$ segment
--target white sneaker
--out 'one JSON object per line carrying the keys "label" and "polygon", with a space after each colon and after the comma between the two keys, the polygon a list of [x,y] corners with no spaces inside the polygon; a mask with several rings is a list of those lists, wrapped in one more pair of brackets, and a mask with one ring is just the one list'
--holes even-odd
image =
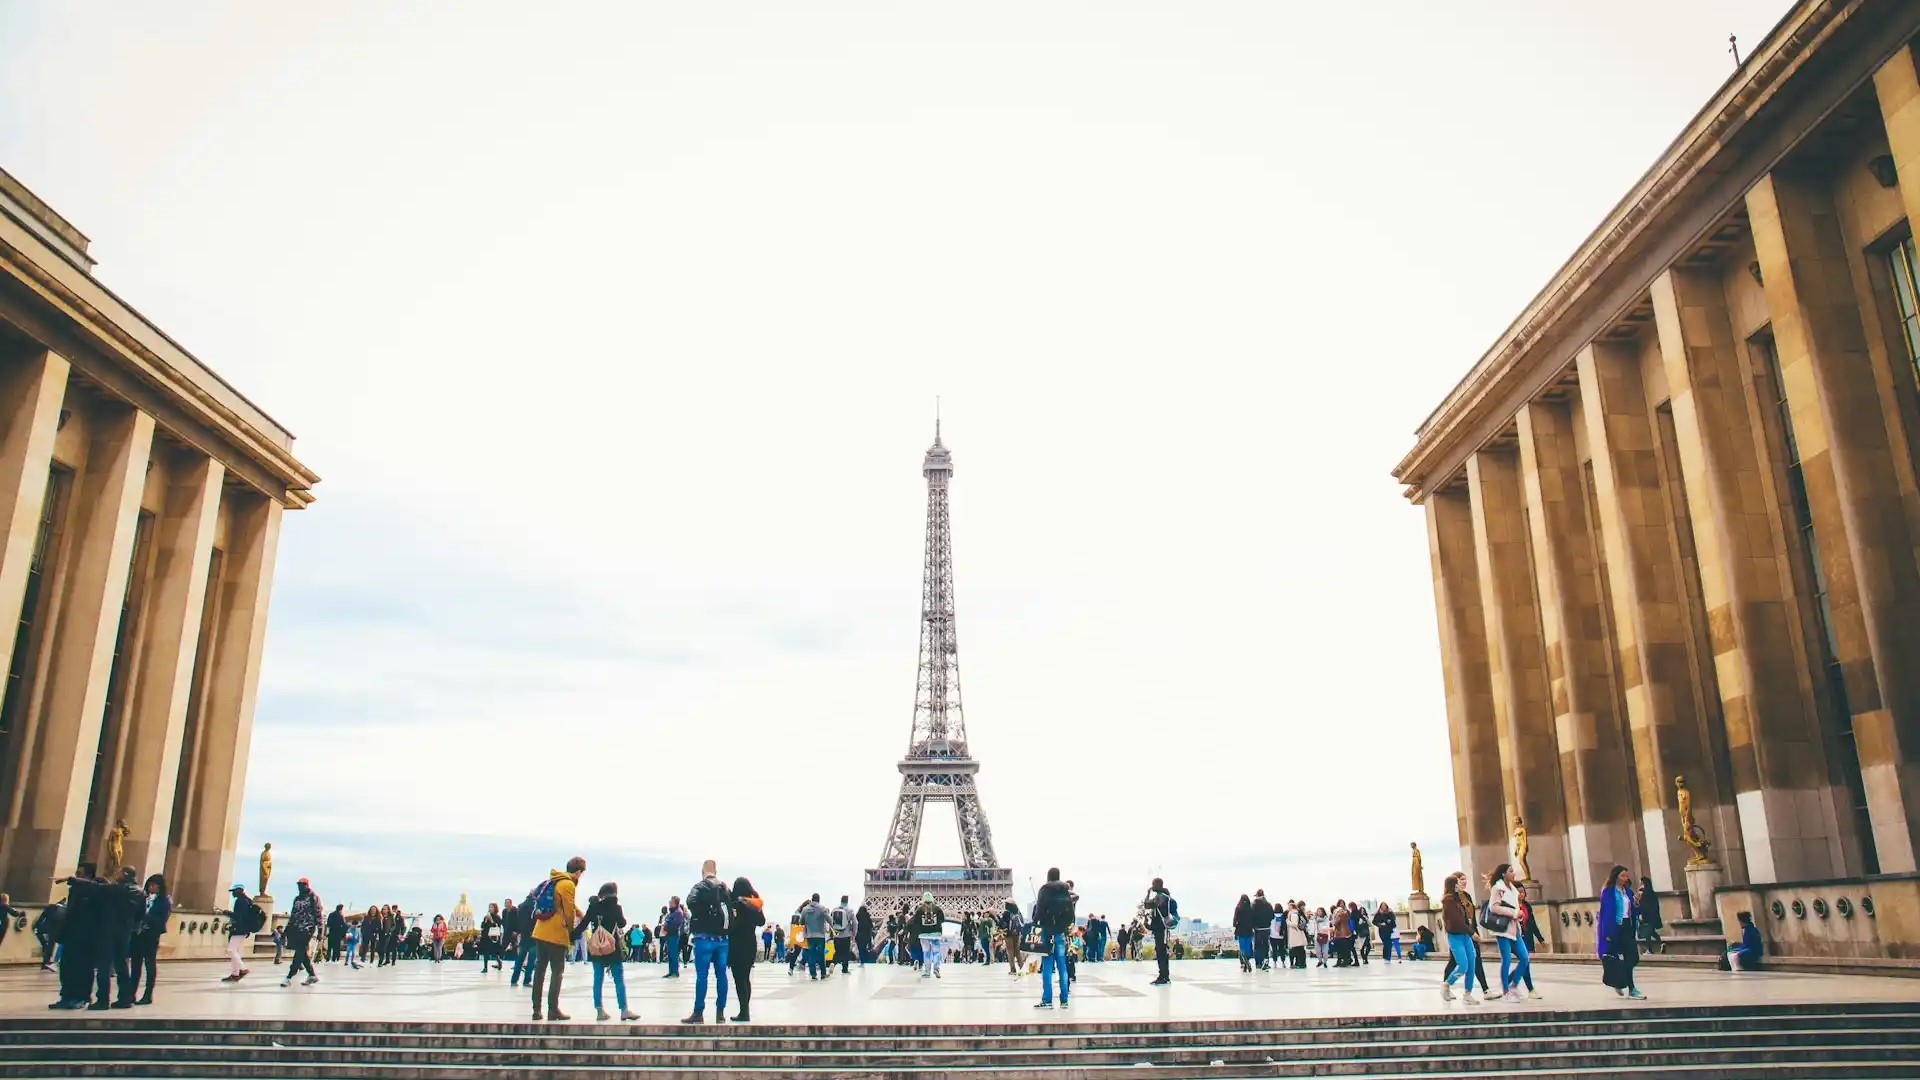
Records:
{"label": "white sneaker", "polygon": [[1483,1003],[1480,999],[1476,997],[1472,991],[1468,990],[1463,993],[1463,999],[1466,1005],[1477,1005]]}
{"label": "white sneaker", "polygon": [[1453,1001],[1455,996],[1451,990],[1450,986],[1442,984],[1442,995],[1443,1001]]}
{"label": "white sneaker", "polygon": [[1536,991],[1530,990],[1526,995],[1529,1000],[1543,1000],[1543,995]]}
{"label": "white sneaker", "polygon": [[320,981],[318,975],[311,975],[304,980],[303,985],[307,986],[311,986],[318,983]]}
{"label": "white sneaker", "polygon": [[1505,1000],[1517,1002],[1523,1000],[1523,996],[1518,987],[1505,992],[1502,996]]}
{"label": "white sneaker", "polygon": [[283,988],[292,986],[292,980],[293,979],[289,978],[282,981],[281,985]]}

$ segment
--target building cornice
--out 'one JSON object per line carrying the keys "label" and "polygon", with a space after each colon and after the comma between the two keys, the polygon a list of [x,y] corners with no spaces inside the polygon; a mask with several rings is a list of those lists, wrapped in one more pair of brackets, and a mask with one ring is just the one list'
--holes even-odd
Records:
{"label": "building cornice", "polygon": [[[1699,189],[1725,174],[1736,153],[1732,145],[1840,28],[1863,17],[1912,24],[1919,20],[1911,6],[1894,0],[1806,0],[1790,11],[1519,315],[1418,429],[1414,446],[1393,470],[1411,500],[1420,502],[1457,472],[1467,456],[1491,435],[1477,420],[1497,401],[1504,408],[1522,384],[1550,379],[1585,341],[1567,341],[1567,327],[1618,291],[1597,287],[1608,274],[1651,245],[1674,220],[1678,206],[1703,194]],[[1649,285],[1657,269],[1636,287]],[[1902,40],[1914,32],[1907,24]]]}
{"label": "building cornice", "polygon": [[[238,471],[269,477],[279,489],[267,492],[295,508],[309,504],[319,477],[292,453],[293,436],[143,316],[80,267],[57,252],[11,214],[0,214],[0,269],[8,279],[30,291],[108,362],[180,406],[186,417],[260,468]],[[194,432],[182,431],[175,434],[214,453]],[[83,367],[91,357],[68,356]]]}

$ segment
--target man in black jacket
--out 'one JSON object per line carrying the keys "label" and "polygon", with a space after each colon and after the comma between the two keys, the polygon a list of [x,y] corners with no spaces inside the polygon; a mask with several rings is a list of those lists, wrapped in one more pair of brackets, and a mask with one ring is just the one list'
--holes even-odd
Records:
{"label": "man in black jacket", "polygon": [[[60,999],[49,1008],[68,1010],[87,1008],[93,984],[98,951],[96,944],[99,931],[99,908],[93,886],[106,884],[97,880],[94,862],[81,862],[74,877],[56,880],[55,884],[66,884],[68,888],[65,914],[58,927]],[[103,994],[100,1008],[107,1008],[108,1004]]]}
{"label": "man in black jacket", "polygon": [[692,940],[696,980],[693,1012],[681,1022],[693,1024],[704,1023],[704,1008],[710,968],[716,985],[716,1023],[725,1023],[728,992],[728,966],[729,952],[728,929],[729,890],[718,878],[716,861],[707,859],[702,868],[702,878],[687,894],[688,928]]}
{"label": "man in black jacket", "polygon": [[1042,950],[1040,966],[1042,997],[1036,1008],[1048,1009],[1053,1007],[1053,983],[1058,980],[1060,1008],[1067,1009],[1070,990],[1070,982],[1067,964],[1067,943],[1075,918],[1071,889],[1061,879],[1061,871],[1057,867],[1048,869],[1047,880],[1038,891],[1035,907],[1035,917],[1042,934]]}
{"label": "man in black jacket", "polygon": [[344,913],[344,905],[336,905],[335,909],[329,914],[326,926],[327,948],[327,962],[338,962],[341,958],[341,947],[347,931],[347,925]]}
{"label": "man in black jacket", "polygon": [[1274,915],[1273,905],[1261,889],[1256,891],[1252,904],[1254,951],[1254,960],[1259,970],[1267,970],[1271,944],[1271,926]]}

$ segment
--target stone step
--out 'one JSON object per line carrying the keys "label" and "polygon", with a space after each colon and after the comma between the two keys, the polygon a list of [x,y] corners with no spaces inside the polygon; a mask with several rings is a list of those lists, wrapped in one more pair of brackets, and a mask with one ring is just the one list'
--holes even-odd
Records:
{"label": "stone step", "polygon": [[[1002,1046],[996,1041],[956,1050],[876,1049],[862,1051],[761,1049],[614,1051],[590,1048],[513,1045],[451,1049],[433,1046],[313,1046],[302,1040],[290,1044],[213,1042],[188,1044],[124,1041],[59,1044],[62,1056],[75,1063],[111,1061],[230,1063],[270,1058],[276,1061],[414,1070],[424,1066],[507,1068],[646,1067],[707,1070],[768,1069],[817,1070],[830,1067],[876,1071],[926,1066],[1015,1068],[1108,1067],[1150,1063],[1159,1067],[1203,1066],[1217,1060],[1230,1064],[1389,1059],[1421,1060],[1442,1056],[1481,1061],[1644,1052],[1680,1055],[1715,1051],[1727,1040],[1757,1052],[1774,1053],[1839,1042],[1860,1049],[1880,1047],[1920,1061],[1920,1030],[1876,1027],[1827,1033],[1750,1030],[1722,1037],[1683,1033],[1653,1035],[1631,1033],[1542,1040],[1529,1037],[1461,1038],[1435,1042],[1357,1038],[1302,1044],[1217,1043],[1200,1039],[1130,1047],[1053,1049]],[[44,1059],[48,1045],[0,1047],[0,1064]]]}

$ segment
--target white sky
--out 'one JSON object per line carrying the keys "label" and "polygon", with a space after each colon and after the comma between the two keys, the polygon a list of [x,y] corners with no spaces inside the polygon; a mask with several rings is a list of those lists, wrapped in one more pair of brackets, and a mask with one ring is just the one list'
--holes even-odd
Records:
{"label": "white sky", "polygon": [[126,4],[0,0],[0,162],[92,237],[99,276],[288,426],[325,483],[285,528],[249,783],[243,851],[275,839],[281,877],[311,874],[330,899],[446,907],[457,890],[518,895],[549,864],[582,851],[630,897],[683,890],[704,855],[755,876],[777,905],[799,891],[851,892],[882,842],[910,721],[924,500],[918,466],[941,394],[953,453],[960,643],[971,737],[999,853],[1021,878],[1061,864],[1094,911],[1122,912],[1161,871],[1193,915],[1224,917],[1238,892],[1403,897],[1407,840],[1421,840],[1434,888],[1457,851],[1424,528],[1389,476],[1417,424],[1730,73],[1729,31],[1750,48],[1788,5],[1782,0],[1382,3]]}

